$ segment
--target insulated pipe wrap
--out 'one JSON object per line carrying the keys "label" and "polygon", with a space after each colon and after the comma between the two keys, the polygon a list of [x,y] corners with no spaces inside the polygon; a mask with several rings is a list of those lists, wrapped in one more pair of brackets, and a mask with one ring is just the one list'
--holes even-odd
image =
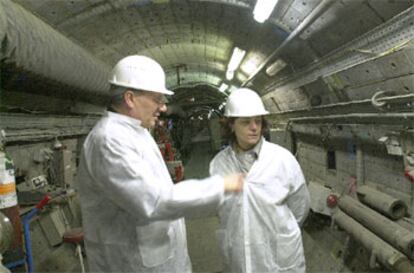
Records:
{"label": "insulated pipe wrap", "polygon": [[339,207],[345,212],[364,226],[408,256],[412,260],[414,260],[414,233],[411,232],[373,210],[367,207],[358,201],[347,196],[342,196],[338,203]]}
{"label": "insulated pipe wrap", "polygon": [[[30,74],[43,79],[62,84],[63,87],[84,91],[95,94],[106,95],[109,87],[108,78],[110,67],[97,59],[81,47],[73,42],[17,4],[6,0],[0,0],[0,40],[2,44],[1,49],[0,56],[2,60],[7,66],[11,66],[14,72],[17,70],[20,75]],[[20,77],[19,80],[24,79],[24,77]]]}
{"label": "insulated pipe wrap", "polygon": [[386,194],[372,188],[368,186],[360,186],[357,190],[359,200],[363,203],[375,209],[389,217],[394,220],[398,220],[405,216],[407,211],[407,207],[403,201],[390,196]]}
{"label": "insulated pipe wrap", "polygon": [[[6,32],[7,26],[7,19],[5,15],[5,13],[3,9],[2,2],[0,2],[0,32],[1,36],[0,37],[3,37]],[[3,48],[2,49],[3,51]]]}

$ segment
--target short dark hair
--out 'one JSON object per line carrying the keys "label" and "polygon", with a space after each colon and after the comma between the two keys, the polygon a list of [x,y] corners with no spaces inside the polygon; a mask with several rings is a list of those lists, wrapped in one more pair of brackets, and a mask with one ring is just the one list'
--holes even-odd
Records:
{"label": "short dark hair", "polygon": [[[222,129],[222,136],[227,145],[228,144],[229,144],[236,141],[236,136],[234,132],[231,127],[233,125],[235,121],[238,117],[228,117],[220,120],[221,125]],[[268,133],[268,123],[264,116],[262,116],[262,125],[261,132],[262,136],[266,136]]]}
{"label": "short dark hair", "polygon": [[108,108],[110,108],[113,106],[120,106],[123,102],[123,95],[127,90],[127,88],[114,85],[110,85],[109,95],[110,93],[110,95],[108,103]]}
{"label": "short dark hair", "polygon": [[122,105],[124,101],[124,93],[129,90],[135,92],[133,93],[138,93],[142,92],[142,91],[129,88],[115,85],[111,85],[110,87],[109,94],[111,95],[109,99],[108,106],[108,108],[115,107]]}

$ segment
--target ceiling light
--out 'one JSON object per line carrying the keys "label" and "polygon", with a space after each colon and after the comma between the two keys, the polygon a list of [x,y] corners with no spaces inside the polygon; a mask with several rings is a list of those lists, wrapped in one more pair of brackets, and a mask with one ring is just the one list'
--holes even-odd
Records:
{"label": "ceiling light", "polygon": [[237,47],[235,47],[233,51],[232,55],[227,68],[228,70],[235,71],[238,67],[240,64],[242,60],[245,55],[246,51],[241,49]]}
{"label": "ceiling light", "polygon": [[269,76],[273,76],[283,69],[287,64],[282,59],[278,59],[272,64],[266,68],[266,72]]}
{"label": "ceiling light", "polygon": [[253,12],[254,18],[257,22],[262,23],[267,19],[268,19],[272,12],[278,1],[279,0],[257,0],[255,7]]}
{"label": "ceiling light", "polygon": [[227,84],[223,83],[222,83],[219,88],[220,93],[221,92],[225,92],[227,90],[228,86]]}
{"label": "ceiling light", "polygon": [[230,81],[231,80],[233,79],[234,75],[234,71],[229,71],[229,69],[226,73],[226,79]]}
{"label": "ceiling light", "polygon": [[232,55],[227,67],[226,78],[229,80],[233,79],[235,70],[237,70],[237,69],[239,66],[246,53],[246,51],[241,49],[237,47],[235,47],[233,51]]}

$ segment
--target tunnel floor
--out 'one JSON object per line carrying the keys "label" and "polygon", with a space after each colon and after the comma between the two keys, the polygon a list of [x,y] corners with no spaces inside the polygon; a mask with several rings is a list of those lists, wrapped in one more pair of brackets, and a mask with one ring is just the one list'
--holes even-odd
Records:
{"label": "tunnel floor", "polygon": [[[189,253],[193,267],[193,272],[222,272],[222,261],[215,235],[215,231],[218,227],[218,217],[207,217],[209,218],[193,219],[186,219],[188,246]],[[187,163],[185,166],[185,178],[203,178],[209,175],[209,171],[208,170],[210,161],[214,155],[210,147],[210,142],[204,141],[193,143],[191,154]]]}

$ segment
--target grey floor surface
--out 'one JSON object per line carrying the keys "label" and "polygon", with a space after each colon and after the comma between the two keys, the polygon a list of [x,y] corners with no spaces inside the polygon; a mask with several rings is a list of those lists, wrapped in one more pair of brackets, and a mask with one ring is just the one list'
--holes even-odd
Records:
{"label": "grey floor surface", "polygon": [[[218,217],[207,217],[209,218],[191,219],[186,219],[188,246],[189,253],[194,272],[222,272],[222,261],[215,235],[215,231],[218,226]],[[185,167],[185,178],[203,178],[208,176],[208,170],[209,162],[213,155],[210,148],[210,142],[195,142],[193,145],[191,155]]]}

